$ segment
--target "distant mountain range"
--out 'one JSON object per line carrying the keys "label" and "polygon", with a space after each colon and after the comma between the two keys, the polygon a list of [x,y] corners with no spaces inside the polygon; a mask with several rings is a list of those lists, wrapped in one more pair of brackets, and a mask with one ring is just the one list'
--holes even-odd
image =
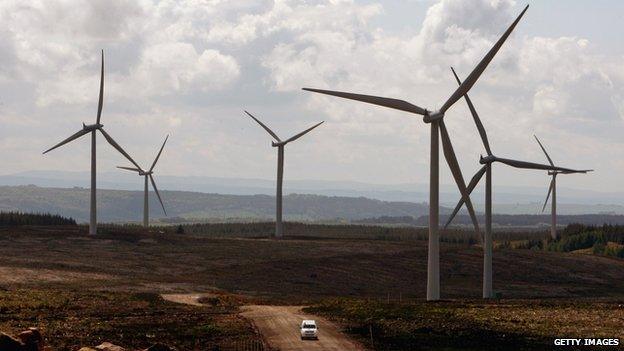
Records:
{"label": "distant mountain range", "polygon": [[[492,222],[494,227],[512,227],[516,228],[523,227],[551,227],[551,217],[549,214],[545,215],[517,215],[493,214]],[[586,214],[582,215],[557,215],[557,222],[558,226],[563,226],[574,223],[580,223],[588,225],[600,226],[604,224],[617,225],[624,225],[624,215],[600,214]],[[403,226],[428,226],[428,216],[423,216],[416,218],[408,216],[396,217],[386,217],[368,218],[351,221],[355,224],[387,224]],[[463,214],[455,217],[450,227],[458,228],[472,228],[473,226],[470,216]],[[449,215],[444,214],[440,216],[440,225],[445,225]],[[485,219],[482,213],[478,217],[479,223],[484,223]]]}
{"label": "distant mountain range", "polygon": [[[361,197],[392,202],[428,203],[428,184],[409,183],[388,185],[345,181],[296,180],[285,179],[284,193],[308,194],[321,195],[329,197]],[[275,180],[180,176],[165,176],[157,175],[158,189],[216,194],[245,195],[275,195]],[[601,192],[559,187],[558,192],[558,213],[571,215],[588,214],[624,214],[624,192]],[[494,194],[494,212],[502,214],[540,214],[547,187],[530,187],[498,186]],[[39,171],[30,171],[0,176],[0,185],[33,185],[58,188],[88,187],[89,172]],[[134,174],[119,172],[100,172],[98,176],[98,188],[117,190],[141,190],[143,181]],[[454,185],[442,185],[440,195],[441,204],[448,207],[453,207],[459,196]],[[483,194],[479,188],[474,191],[473,201],[478,210],[483,210]]]}
{"label": "distant mountain range", "polygon": [[[165,221],[172,222],[187,220],[193,221],[214,220],[273,220],[275,213],[275,197],[267,195],[225,195],[193,192],[160,190],[169,216]],[[284,197],[284,217],[288,220],[347,222],[365,218],[387,216],[422,216],[427,214],[429,207],[425,204],[402,202],[389,202],[375,199],[331,196],[290,194]],[[0,211],[21,211],[59,214],[71,217],[80,222],[87,222],[89,215],[89,189],[77,187],[73,188],[47,188],[30,185],[28,186],[0,186]],[[98,190],[98,220],[104,222],[137,222],[142,219],[143,203],[143,192],[123,190]],[[165,217],[154,193],[150,193],[150,217],[154,219]],[[442,207],[441,213],[450,213],[450,209]]]}

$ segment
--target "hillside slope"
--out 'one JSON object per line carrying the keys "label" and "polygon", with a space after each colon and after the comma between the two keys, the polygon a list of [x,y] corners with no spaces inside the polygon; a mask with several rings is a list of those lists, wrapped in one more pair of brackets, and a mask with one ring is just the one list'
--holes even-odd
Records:
{"label": "hillside slope", "polygon": [[[402,202],[390,202],[358,197],[334,197],[315,195],[290,194],[284,197],[284,215],[287,220],[329,220],[340,219],[351,220],[383,216],[421,216],[427,213],[429,207],[425,204]],[[274,217],[275,201],[274,196],[262,195],[228,195],[178,191],[160,191],[170,218],[180,217],[193,220],[238,218],[253,219],[270,219]],[[29,212],[47,212],[72,217],[80,222],[88,221],[89,211],[89,188],[46,188],[34,186],[0,186],[0,211],[18,210]],[[142,218],[143,204],[143,191],[107,190],[98,190],[98,220],[106,222],[117,222],[138,221]],[[154,193],[150,191],[150,218],[161,218],[165,217]],[[441,213],[449,213],[448,208],[441,208]]]}

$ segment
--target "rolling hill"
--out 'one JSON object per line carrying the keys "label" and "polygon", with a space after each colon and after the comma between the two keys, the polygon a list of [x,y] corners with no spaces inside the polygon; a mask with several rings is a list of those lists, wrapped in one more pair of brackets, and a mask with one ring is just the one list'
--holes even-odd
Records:
{"label": "rolling hill", "polygon": [[[344,220],[348,221],[372,217],[391,216],[412,216],[417,217],[427,214],[428,207],[425,203],[393,202],[370,199],[362,197],[345,197],[314,195],[291,194],[284,197],[284,215],[287,220],[320,221],[327,220]],[[275,201],[274,196],[264,195],[228,195],[180,191],[161,191],[170,222],[177,219],[206,220],[245,219],[250,220],[266,220],[274,217]],[[31,185],[27,186],[0,186],[0,211],[18,210],[28,212],[44,212],[69,216],[80,222],[87,222],[89,214],[89,189],[80,187],[70,188],[47,188]],[[126,222],[139,221],[142,215],[143,191],[111,190],[98,190],[98,220],[105,222]],[[156,219],[165,217],[153,191],[150,195],[150,218]],[[450,209],[442,207],[440,213],[449,213]]]}
{"label": "rolling hill", "polygon": [[[355,197],[363,197],[388,201],[424,203],[428,201],[428,183],[377,184],[349,181],[307,180],[285,179],[284,186],[284,193],[311,194],[328,196]],[[275,179],[228,178],[204,176],[175,176],[158,174],[158,189],[220,194],[245,195],[275,195]],[[562,185],[558,190],[558,213],[564,215],[599,214],[624,214],[624,193],[617,191],[604,192],[571,188],[567,188]],[[530,187],[497,185],[493,195],[496,213],[505,214],[540,214],[546,191],[545,186]],[[32,170],[19,173],[0,175],[0,186],[36,185],[41,187],[68,188],[75,186],[89,187],[89,172],[75,171],[38,171]],[[141,182],[134,173],[104,171],[98,173],[98,187],[103,189],[126,190],[141,190]],[[442,184],[440,186],[440,202],[443,206],[454,207],[459,197],[455,184]],[[484,211],[483,200],[484,196],[482,187],[478,187],[474,190],[472,199],[476,210]]]}

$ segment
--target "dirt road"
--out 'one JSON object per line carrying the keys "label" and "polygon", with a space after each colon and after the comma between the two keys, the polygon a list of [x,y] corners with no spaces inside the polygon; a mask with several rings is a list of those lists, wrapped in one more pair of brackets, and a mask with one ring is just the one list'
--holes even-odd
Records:
{"label": "dirt road", "polygon": [[[302,307],[292,306],[263,306],[253,305],[251,306],[244,306],[242,315],[251,320],[256,325],[260,332],[271,346],[281,351],[313,350],[358,351],[364,350],[364,348],[348,338],[345,334],[341,333],[336,325],[324,319],[317,316],[308,315],[300,311]],[[319,340],[301,340],[299,329],[302,319],[313,319],[317,322],[319,336]]]}

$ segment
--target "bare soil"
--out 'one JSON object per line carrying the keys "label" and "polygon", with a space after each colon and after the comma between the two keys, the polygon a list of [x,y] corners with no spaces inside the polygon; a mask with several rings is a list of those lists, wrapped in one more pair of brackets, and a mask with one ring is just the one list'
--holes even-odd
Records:
{"label": "bare soil", "polygon": [[215,297],[218,295],[207,293],[184,293],[182,294],[161,294],[161,296],[164,300],[176,303],[194,306],[201,306],[206,305],[200,301],[202,298],[211,297]]}

